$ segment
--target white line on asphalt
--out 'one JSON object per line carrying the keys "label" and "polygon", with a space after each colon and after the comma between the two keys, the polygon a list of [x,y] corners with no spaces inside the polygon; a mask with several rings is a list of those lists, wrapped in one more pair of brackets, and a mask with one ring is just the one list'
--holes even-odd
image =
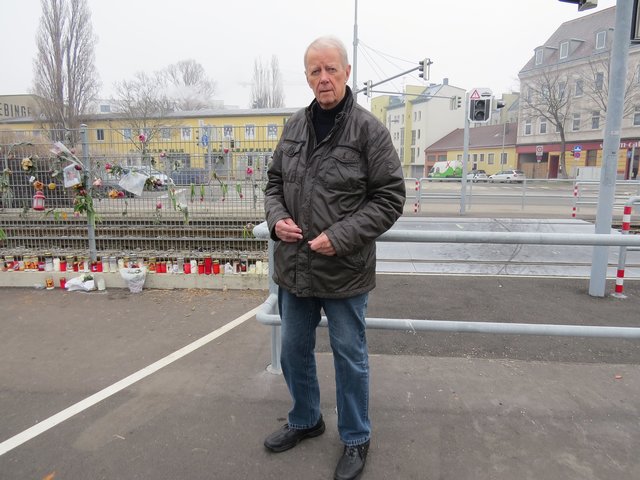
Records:
{"label": "white line on asphalt", "polygon": [[261,306],[259,306],[199,339],[125,378],[56,414],[26,430],[0,443],[0,456],[41,434],[79,413],[154,373],[216,339],[254,316]]}

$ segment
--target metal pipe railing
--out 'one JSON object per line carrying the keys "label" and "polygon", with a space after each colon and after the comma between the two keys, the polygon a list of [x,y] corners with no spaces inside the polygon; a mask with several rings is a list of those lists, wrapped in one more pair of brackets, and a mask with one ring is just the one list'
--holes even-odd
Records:
{"label": "metal pipe railing", "polygon": [[[618,338],[640,338],[640,328],[630,327],[613,327],[603,326],[501,323],[489,322],[400,319],[378,318],[366,318],[367,328],[385,329],[481,333],[543,335],[550,336],[574,336]],[[532,244],[555,245],[579,245],[640,246],[640,236],[633,236],[617,234],[578,234],[515,232],[487,232],[409,231],[392,229],[379,237],[378,241],[391,242],[467,243]],[[256,317],[259,322],[272,327],[272,361],[269,371],[280,373],[280,351],[279,334],[280,316],[277,310],[277,287],[270,278],[270,295],[262,306]],[[254,236],[264,239],[269,238],[269,232],[265,221],[254,229]],[[326,326],[326,317],[322,316],[320,326]],[[273,252],[273,241],[269,240],[269,250]]]}

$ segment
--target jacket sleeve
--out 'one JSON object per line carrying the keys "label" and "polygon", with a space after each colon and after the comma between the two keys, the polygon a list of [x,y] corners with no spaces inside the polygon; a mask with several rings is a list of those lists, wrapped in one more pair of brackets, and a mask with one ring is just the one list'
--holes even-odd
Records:
{"label": "jacket sleeve", "polygon": [[292,217],[285,205],[283,185],[282,160],[283,155],[281,145],[283,136],[276,147],[270,164],[268,168],[267,175],[268,179],[265,191],[265,198],[264,202],[265,208],[265,215],[271,238],[275,241],[280,240],[275,234],[275,224],[282,219]]}
{"label": "jacket sleeve", "polygon": [[374,240],[389,229],[402,214],[406,197],[405,184],[401,164],[387,129],[376,121],[376,128],[369,128],[364,154],[367,162],[367,199],[362,208],[328,228],[325,232],[331,241],[339,256],[352,254]]}

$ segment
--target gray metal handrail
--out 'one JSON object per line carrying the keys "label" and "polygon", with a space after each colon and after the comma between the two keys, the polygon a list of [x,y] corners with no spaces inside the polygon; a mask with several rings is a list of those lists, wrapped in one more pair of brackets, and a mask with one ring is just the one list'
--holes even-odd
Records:
{"label": "gray metal handrail", "polygon": [[[640,328],[581,325],[529,324],[468,321],[457,321],[375,318],[366,318],[367,328],[385,329],[479,333],[539,335],[554,336],[570,336],[630,338],[640,338]],[[618,233],[610,234],[576,234],[554,233],[505,232],[410,231],[392,229],[379,237],[378,241],[391,242],[470,243],[531,244],[558,245],[640,246],[640,236],[622,235]],[[277,307],[277,287],[270,278],[270,294],[255,317],[259,322],[272,327],[272,362],[268,370],[274,373],[280,373],[280,317]],[[254,235],[258,238],[269,239],[269,232],[265,221],[254,229]],[[273,265],[273,241],[269,240],[270,265]],[[323,316],[319,326],[327,326],[327,318]]]}

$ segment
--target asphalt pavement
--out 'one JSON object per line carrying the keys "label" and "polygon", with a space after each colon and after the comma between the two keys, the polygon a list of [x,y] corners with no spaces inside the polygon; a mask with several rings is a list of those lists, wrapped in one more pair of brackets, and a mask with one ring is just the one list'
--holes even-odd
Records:
{"label": "asphalt pavement", "polygon": [[[287,452],[272,454],[261,445],[265,436],[285,422],[290,400],[282,377],[269,372],[271,329],[256,322],[252,310],[266,299],[265,290],[145,290],[138,295],[116,288],[87,293],[0,287],[0,412],[0,476],[3,480],[168,479],[330,479],[341,451],[336,425],[333,363],[324,328],[319,333],[317,353],[326,433]],[[638,340],[370,330],[372,443],[363,479],[430,479],[473,480],[554,479],[640,479],[640,344]],[[637,327],[640,316],[640,281],[625,283],[626,299],[589,297],[586,278],[501,276],[380,274],[369,304],[369,317],[600,325]]]}

